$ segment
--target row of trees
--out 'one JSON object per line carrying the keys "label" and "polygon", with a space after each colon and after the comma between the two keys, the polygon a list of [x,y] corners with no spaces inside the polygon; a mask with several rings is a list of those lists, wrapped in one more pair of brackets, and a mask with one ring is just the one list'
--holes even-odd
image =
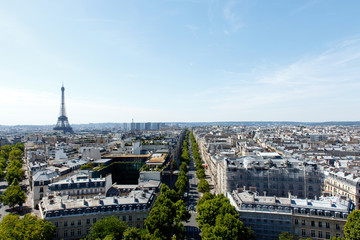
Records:
{"label": "row of trees", "polygon": [[[15,145],[6,145],[1,147],[0,154],[0,177],[3,178],[4,176],[9,186],[7,188],[4,192],[0,197],[0,201],[5,205],[7,205],[12,208],[17,204],[22,205],[26,199],[26,195],[19,185],[23,178],[24,172],[22,168],[23,163],[22,158],[24,150],[24,143],[19,143]],[[6,170],[6,175],[4,174],[4,170]]]}
{"label": "row of trees", "polygon": [[203,196],[198,202],[197,209],[198,215],[196,219],[198,223],[198,225],[202,232],[202,239],[235,239],[233,240],[242,239],[255,239],[254,232],[249,228],[244,225],[239,219],[239,217],[235,207],[232,206],[227,198],[222,194],[215,196],[206,191]]}
{"label": "row of trees", "polygon": [[187,176],[188,170],[189,172],[188,166],[190,162],[189,146],[188,141],[189,136],[189,132],[187,129],[185,133],[185,138],[183,142],[182,152],[180,161],[181,161],[179,169],[179,172],[177,180],[175,184],[175,188],[179,196],[183,196],[186,191],[188,190],[188,180]]}
{"label": "row of trees", "polygon": [[57,228],[49,222],[42,220],[38,219],[37,217],[30,214],[26,214],[23,218],[20,218],[19,215],[11,214],[7,214],[0,223],[0,240],[11,239],[15,239],[38,240],[50,240],[54,238],[54,234]]}
{"label": "row of trees", "polygon": [[197,168],[196,175],[199,180],[200,180],[198,186],[198,191],[203,193],[208,192],[210,191],[210,187],[208,182],[205,180],[205,176],[206,176],[204,167],[202,164],[200,155],[197,143],[193,134],[193,132],[191,132],[190,137],[192,150],[195,164],[196,170]]}

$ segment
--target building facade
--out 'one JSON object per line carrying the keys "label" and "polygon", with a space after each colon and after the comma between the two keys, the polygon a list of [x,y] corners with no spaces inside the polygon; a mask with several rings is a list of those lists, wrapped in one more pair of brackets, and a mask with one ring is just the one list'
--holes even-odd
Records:
{"label": "building facade", "polygon": [[233,191],[226,194],[231,203],[239,213],[240,219],[247,226],[253,229],[258,239],[266,240],[271,239],[277,240],[282,232],[288,232],[292,234],[295,239],[304,239],[308,238],[315,239],[329,239],[333,237],[343,237],[343,227],[346,223],[348,214],[355,208],[354,204],[350,201],[344,200],[338,197],[322,197],[318,200],[302,199],[295,198],[290,195],[286,198],[281,198],[274,196],[259,196],[252,192],[244,191]]}
{"label": "building facade", "polygon": [[55,239],[76,239],[85,238],[90,232],[91,226],[97,221],[105,217],[114,216],[127,223],[128,227],[144,228],[144,221],[147,217],[152,207],[156,197],[153,191],[145,190],[134,190],[127,194],[120,197],[101,197],[89,199],[71,199],[50,195],[42,200],[39,205],[41,218],[52,223],[57,229],[55,235]]}
{"label": "building facade", "polygon": [[290,191],[290,193],[300,198],[303,198],[307,197],[313,199],[317,196],[320,196],[322,192],[323,178],[323,173],[317,169],[317,165],[305,163],[295,159],[264,159],[263,157],[255,156],[246,156],[233,159],[223,157],[223,160],[218,162],[217,175],[218,192],[224,193],[241,188],[250,189],[257,192],[260,195],[275,195],[279,197],[286,197]]}
{"label": "building facade", "polygon": [[360,178],[358,174],[348,172],[340,171],[329,171],[325,171],[324,191],[329,192],[330,195],[335,196],[342,196],[350,199],[355,203],[356,209],[360,209],[359,202],[360,204]]}

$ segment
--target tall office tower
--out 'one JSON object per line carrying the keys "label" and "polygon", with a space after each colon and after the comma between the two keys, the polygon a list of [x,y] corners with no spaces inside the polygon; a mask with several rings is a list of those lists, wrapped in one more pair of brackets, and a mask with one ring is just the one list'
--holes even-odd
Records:
{"label": "tall office tower", "polygon": [[145,130],[151,130],[151,122],[147,122],[146,124],[145,122]]}
{"label": "tall office tower", "polygon": [[62,94],[61,101],[60,115],[58,118],[58,120],[56,126],[52,129],[58,131],[63,131],[64,134],[67,133],[73,134],[74,132],[72,128],[69,123],[68,118],[66,115],[65,107],[64,94],[65,89],[63,85],[61,89]]}
{"label": "tall office tower", "polygon": [[132,119],[131,126],[131,131],[134,131],[135,129],[135,124],[134,119]]}

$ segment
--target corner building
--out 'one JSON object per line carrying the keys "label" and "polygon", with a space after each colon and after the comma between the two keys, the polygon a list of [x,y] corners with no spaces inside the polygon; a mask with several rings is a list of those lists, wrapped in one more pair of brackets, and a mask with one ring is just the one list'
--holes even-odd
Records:
{"label": "corner building", "polygon": [[97,221],[105,217],[114,216],[127,223],[129,227],[144,228],[144,221],[147,217],[155,201],[156,197],[153,191],[145,190],[134,190],[127,194],[120,197],[99,197],[96,199],[72,199],[49,196],[45,198],[40,202],[39,206],[41,218],[52,223],[57,229],[55,235],[55,239],[76,239],[85,238],[90,232],[91,226]]}

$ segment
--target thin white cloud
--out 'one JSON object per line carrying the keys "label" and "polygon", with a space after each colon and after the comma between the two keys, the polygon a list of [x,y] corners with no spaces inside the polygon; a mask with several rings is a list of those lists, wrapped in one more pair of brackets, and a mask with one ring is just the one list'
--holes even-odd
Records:
{"label": "thin white cloud", "polygon": [[294,15],[309,8],[310,8],[319,2],[319,0],[314,0],[310,1],[297,8],[290,13],[290,15]]}
{"label": "thin white cloud", "polygon": [[226,81],[220,81],[225,84],[220,87],[205,90],[193,97],[195,102],[199,102],[207,106],[207,111],[213,111],[218,116],[224,116],[223,120],[235,119],[236,120],[243,120],[245,115],[249,120],[292,120],[315,121],[338,120],[358,120],[360,115],[352,111],[357,108],[356,102],[360,100],[359,92],[360,88],[360,48],[360,42],[348,39],[331,47],[322,53],[309,55],[293,63],[261,76],[256,72],[252,72],[245,76],[239,73],[224,71],[223,76],[225,80],[229,78],[233,79],[237,77],[237,82],[226,83]]}
{"label": "thin white cloud", "polygon": [[198,38],[197,32],[199,29],[199,27],[195,25],[191,24],[187,24],[186,26],[185,24],[185,28],[186,28],[191,31],[192,35],[196,38]]}
{"label": "thin white cloud", "polygon": [[223,9],[223,15],[226,21],[230,26],[230,29],[223,30],[225,34],[229,34],[232,32],[236,32],[244,26],[243,22],[242,22],[240,17],[237,12],[236,14],[236,9],[237,1],[234,0],[228,1]]}

